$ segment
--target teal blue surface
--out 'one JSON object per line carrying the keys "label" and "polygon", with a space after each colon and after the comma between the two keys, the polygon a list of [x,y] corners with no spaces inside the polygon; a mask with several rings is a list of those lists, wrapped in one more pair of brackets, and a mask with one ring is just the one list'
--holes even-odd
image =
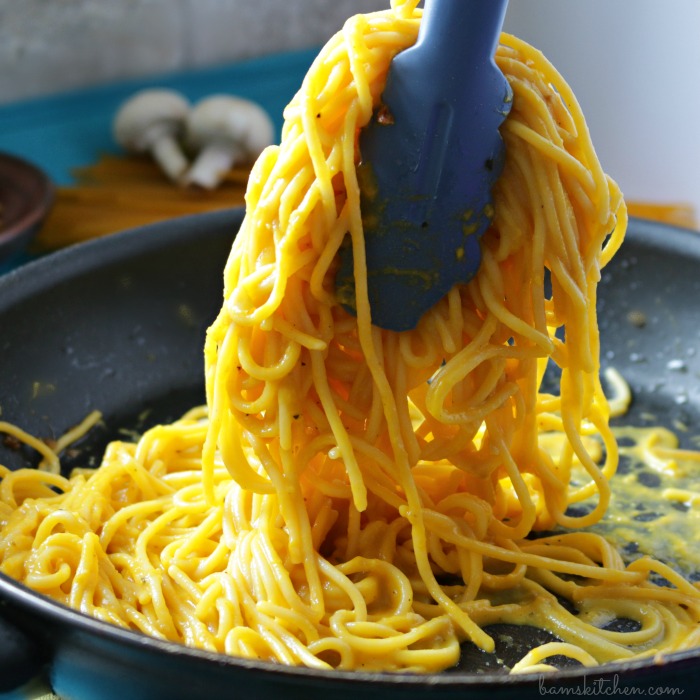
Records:
{"label": "teal blue surface", "polygon": [[[94,163],[101,154],[121,152],[112,137],[112,122],[119,105],[135,91],[148,87],[168,87],[178,90],[194,102],[213,93],[228,93],[254,100],[267,110],[277,128],[278,137],[281,129],[283,110],[300,86],[302,80],[319,50],[310,50],[282,53],[210,68],[164,74],[109,84],[0,106],[0,151],[21,157],[42,168],[56,185],[67,185],[73,181],[72,172],[76,168]],[[21,255],[0,264],[0,274],[24,262],[28,258]]]}
{"label": "teal blue surface", "polygon": [[103,152],[119,152],[112,138],[111,124],[119,104],[138,89],[157,86],[177,89],[193,101],[218,92],[231,93],[257,101],[267,110],[279,130],[282,124],[282,111],[299,87],[306,72],[317,53],[316,49],[268,56],[218,67],[167,74],[127,81],[0,106],[0,150],[20,156],[43,168],[57,184],[71,183],[71,169],[92,163]]}

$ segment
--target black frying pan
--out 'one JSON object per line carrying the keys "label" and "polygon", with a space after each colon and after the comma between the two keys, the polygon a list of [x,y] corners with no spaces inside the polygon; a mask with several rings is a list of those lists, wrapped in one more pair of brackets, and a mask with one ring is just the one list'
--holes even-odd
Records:
{"label": "black frying pan", "polygon": [[[141,430],[158,421],[169,421],[203,400],[203,333],[221,305],[221,272],[243,213],[237,210],[196,216],[155,225],[62,251],[0,278],[0,416],[41,437],[57,437],[96,407],[105,413],[105,427],[92,432],[72,459],[77,465],[99,454],[105,443],[126,428]],[[510,627],[492,630],[497,641],[497,654],[487,655],[466,644],[459,669],[430,676],[323,672],[258,663],[188,649],[104,624],[51,602],[6,578],[0,578],[0,691],[18,686],[37,673],[42,672],[59,694],[75,699],[162,698],[262,697],[355,699],[360,694],[369,699],[494,697],[533,698],[568,685],[575,694],[612,694],[626,687],[694,689],[700,681],[700,650],[670,656],[663,665],[646,662],[612,664],[592,671],[573,666],[550,676],[506,676],[499,659],[511,663],[529,647],[547,640],[537,629]],[[605,272],[599,298],[604,359],[622,371],[636,394],[628,421],[639,425],[651,420],[673,426],[679,421],[692,427],[685,440],[697,434],[700,409],[700,352],[693,354],[700,338],[700,233],[633,220],[622,251]],[[0,462],[14,468],[33,462],[32,453],[0,443]],[[631,322],[630,312],[645,314],[646,325]],[[683,359],[685,372],[678,371],[672,359]]]}

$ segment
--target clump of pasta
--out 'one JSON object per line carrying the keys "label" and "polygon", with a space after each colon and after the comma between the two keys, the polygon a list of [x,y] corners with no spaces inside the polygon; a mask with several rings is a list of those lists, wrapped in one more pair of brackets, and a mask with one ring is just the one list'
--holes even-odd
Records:
{"label": "clump of pasta", "polygon": [[[389,10],[351,18],[320,53],[287,110],[281,143],[264,151],[252,171],[246,196],[246,215],[225,269],[223,308],[208,332],[205,349],[207,403],[171,425],[156,426],[134,443],[112,442],[99,468],[65,477],[38,470],[4,471],[0,492],[0,569],[29,586],[95,617],[154,636],[238,656],[313,667],[383,671],[440,671],[456,663],[464,640],[493,651],[487,625],[502,622],[540,626],[562,641],[533,649],[512,671],[551,669],[545,660],[556,653],[589,665],[695,646],[699,640],[700,591],[667,566],[646,556],[627,564],[607,539],[588,531],[606,512],[619,453],[600,379],[596,291],[602,268],[620,246],[627,223],[620,189],[601,169],[577,101],[566,83],[537,50],[504,33],[495,59],[514,90],[511,114],[502,126],[507,162],[494,191],[495,219],[482,241],[483,262],[475,279],[450,291],[411,331],[396,334],[371,325],[358,180],[358,134],[378,105],[391,58],[416,40],[421,14],[415,0],[395,1]],[[333,293],[337,252],[348,236],[354,252],[357,316],[346,314]],[[603,617],[611,612],[638,622],[634,632],[606,631]],[[555,367],[555,388],[544,391],[546,367]]]}

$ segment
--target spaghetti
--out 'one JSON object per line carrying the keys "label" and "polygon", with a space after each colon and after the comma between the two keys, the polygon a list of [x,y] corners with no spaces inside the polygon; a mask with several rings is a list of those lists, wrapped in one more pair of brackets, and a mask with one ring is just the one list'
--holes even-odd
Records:
{"label": "spaghetti", "polygon": [[[505,33],[495,59],[513,88],[513,110],[501,129],[507,152],[504,171],[494,191],[495,219],[482,241],[483,261],[475,280],[451,290],[411,331],[399,334],[371,326],[357,177],[357,134],[376,109],[391,58],[415,41],[422,13],[414,0],[396,0],[388,11],[353,17],[320,53],[286,113],[281,143],[264,151],[251,173],[246,197],[247,213],[224,272],[224,305],[207,335],[205,350],[207,406],[145,433],[136,443],[112,442],[99,469],[67,478],[40,470],[4,471],[0,491],[0,569],[33,588],[99,619],[185,644],[235,655],[320,668],[433,671],[453,666],[466,639],[489,652],[495,644],[484,628],[495,622],[531,624],[550,631],[562,641],[532,650],[512,671],[552,669],[545,660],[556,653],[589,665],[695,646],[700,642],[700,590],[666,565],[645,556],[627,564],[608,540],[588,530],[606,513],[619,454],[599,376],[596,288],[601,270],[622,243],[627,218],[621,193],[597,161],[580,109],[568,86],[539,52]],[[354,253],[357,317],[346,314],[333,295],[336,254],[348,234]],[[611,615],[636,620],[638,629],[625,633],[604,629]],[[558,368],[558,391],[545,392],[542,383],[548,364]]]}

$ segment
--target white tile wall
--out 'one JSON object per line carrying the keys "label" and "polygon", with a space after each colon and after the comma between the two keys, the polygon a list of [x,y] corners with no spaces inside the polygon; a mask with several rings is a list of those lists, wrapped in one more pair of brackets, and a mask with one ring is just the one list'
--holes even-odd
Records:
{"label": "white tile wall", "polygon": [[212,64],[284,50],[305,48],[322,44],[338,29],[350,14],[388,7],[388,0],[0,0],[0,104],[34,96],[126,78]]}
{"label": "white tile wall", "polygon": [[651,202],[691,204],[700,218],[700,7],[699,0],[514,0],[510,0],[505,27],[542,50],[571,85],[583,109],[593,141],[604,168],[617,180],[627,198]]}

